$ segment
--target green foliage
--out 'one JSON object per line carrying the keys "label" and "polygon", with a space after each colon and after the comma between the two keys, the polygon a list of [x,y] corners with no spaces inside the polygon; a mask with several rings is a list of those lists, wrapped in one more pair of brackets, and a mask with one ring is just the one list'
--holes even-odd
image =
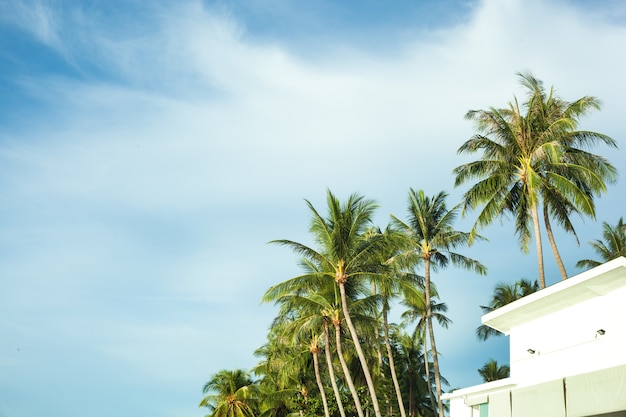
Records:
{"label": "green foliage", "polygon": [[580,268],[591,268],[621,256],[626,256],[626,225],[624,222],[622,216],[614,227],[606,222],[603,222],[603,240],[599,239],[589,242],[596,254],[600,257],[600,261],[597,260],[585,259],[578,261],[576,266]]}
{"label": "green foliage", "polygon": [[[521,279],[512,284],[507,284],[503,282],[496,285],[490,303],[486,306],[480,306],[484,314],[488,313],[539,290],[539,285],[537,281],[532,282],[525,279]],[[479,339],[484,341],[493,336],[500,336],[502,333],[486,325],[481,325],[476,330],[476,334]]]}
{"label": "green foliage", "polygon": [[499,365],[496,360],[490,359],[484,366],[478,369],[478,372],[483,379],[483,382],[488,382],[495,381],[501,379],[508,378],[510,375],[510,367],[507,365]]}
{"label": "green foliage", "polygon": [[515,217],[515,231],[524,252],[528,251],[531,235],[535,235],[539,269],[539,281],[541,288],[545,287],[538,207],[543,203],[544,211],[544,220],[557,262],[561,264],[549,223],[550,216],[568,232],[576,234],[568,216],[574,213],[595,217],[594,197],[607,190],[605,184],[616,180],[616,169],[604,158],[585,150],[598,143],[603,143],[612,147],[617,147],[615,140],[600,133],[578,130],[578,118],[599,107],[599,102],[593,97],[586,96],[571,103],[554,96],[552,88],[547,93],[541,82],[530,74],[519,74],[521,83],[527,90],[527,100],[521,107],[516,98],[504,108],[490,108],[486,110],[470,110],[465,117],[474,122],[478,132],[458,149],[459,154],[481,154],[478,160],[464,164],[454,169],[456,187],[470,181],[476,181],[463,196],[463,212],[482,207],[475,222],[474,231],[510,214]]}
{"label": "green foliage", "polygon": [[[440,300],[430,274],[451,265],[485,274],[487,269],[480,262],[456,252],[482,238],[477,230],[504,216],[513,215],[521,248],[527,250],[533,233],[538,250],[539,283],[521,280],[512,285],[498,284],[488,305],[481,307],[485,313],[520,298],[544,286],[538,207],[542,208],[544,224],[558,263],[560,259],[551,231],[550,220],[577,237],[569,216],[573,214],[595,218],[594,200],[616,177],[615,168],[605,159],[586,150],[601,142],[615,148],[617,143],[604,134],[578,130],[578,119],[599,106],[597,99],[586,96],[574,102],[562,101],[530,74],[519,74],[522,85],[527,89],[527,101],[520,105],[515,98],[507,107],[468,111],[466,117],[476,123],[477,132],[457,150],[463,154],[479,153],[479,159],[455,168],[455,186],[474,181],[460,204],[447,208],[445,191],[428,197],[422,190],[409,190],[406,221],[391,215],[391,225],[383,230],[372,223],[377,206],[374,201],[354,193],[343,202],[327,190],[327,212],[323,216],[309,201],[311,246],[285,239],[270,242],[290,249],[300,258],[302,273],[268,288],[261,301],[275,303],[279,310],[268,332],[266,344],[254,351],[260,362],[253,369],[256,382],[244,370],[219,371],[206,383],[200,407],[207,407],[210,417],[358,417],[375,416],[444,417],[445,405],[441,403],[442,386],[448,383],[440,373],[432,320],[448,328],[447,305]],[[626,230],[621,217],[616,228],[605,223],[604,241],[590,242],[603,261],[626,254]],[[478,370],[486,381],[507,376],[508,368],[492,360]],[[454,222],[467,211],[480,209],[471,232],[455,231]],[[392,306],[402,306],[402,327],[387,322]],[[478,329],[477,335],[486,340],[494,329]],[[593,266],[601,261],[581,260],[579,266]],[[409,325],[416,325],[409,335],[402,330]]]}

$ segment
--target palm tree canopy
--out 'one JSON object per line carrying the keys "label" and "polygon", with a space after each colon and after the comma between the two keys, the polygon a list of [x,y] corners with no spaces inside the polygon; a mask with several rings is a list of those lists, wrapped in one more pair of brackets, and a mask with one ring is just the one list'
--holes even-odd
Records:
{"label": "palm tree canopy", "polygon": [[510,377],[510,367],[507,365],[499,365],[496,360],[490,359],[484,366],[478,369],[478,373],[482,376],[484,382],[489,382]]}
{"label": "palm tree canopy", "polygon": [[623,219],[622,216],[614,227],[606,222],[603,222],[603,240],[598,239],[590,242],[589,243],[601,260],[584,259],[579,261],[576,266],[580,268],[588,267],[589,268],[594,267],[621,256],[626,256],[626,223],[625,225]]}
{"label": "palm tree canopy", "polygon": [[404,242],[406,249],[399,258],[405,258],[406,265],[417,265],[421,260],[426,259],[430,260],[433,270],[446,267],[451,263],[456,266],[472,270],[480,274],[486,274],[486,268],[479,262],[455,252],[452,250],[467,246],[471,243],[470,233],[457,231],[452,227],[459,214],[460,204],[448,210],[445,203],[448,194],[442,191],[431,198],[426,196],[423,190],[410,189],[408,201],[408,220],[404,221],[392,215],[392,223],[399,231],[404,233]]}
{"label": "palm tree canopy", "polygon": [[[501,282],[495,286],[491,300],[487,306],[480,306],[484,314],[488,313],[496,309],[504,306],[523,297],[539,290],[539,285],[537,281],[532,282],[526,279],[521,279],[512,284]],[[477,337],[481,340],[485,340],[492,336],[498,336],[502,334],[498,331],[486,325],[481,325],[476,330]]]}
{"label": "palm tree canopy", "polygon": [[217,373],[204,385],[203,390],[205,396],[200,403],[198,407],[206,407],[212,412],[207,416],[216,417],[254,417],[254,408],[256,401],[254,383],[248,373],[242,370],[222,370]]}
{"label": "palm tree canopy", "polygon": [[[356,194],[350,195],[347,201],[343,204],[328,189],[327,194],[328,217],[322,217],[309,201],[305,200],[311,212],[311,222],[309,230],[316,244],[316,249],[300,243],[285,239],[270,241],[273,243],[288,247],[301,256],[303,265],[308,266],[309,272],[291,281],[291,285],[295,288],[302,288],[302,286],[321,285],[319,281],[331,278],[342,283],[349,282],[351,277],[361,277],[375,272],[381,268],[376,255],[383,245],[383,236],[378,234],[366,233],[372,224],[372,217],[377,207],[376,203]],[[266,294],[265,298],[272,298],[277,287],[272,287]]]}
{"label": "palm tree canopy", "polygon": [[554,95],[553,88],[546,92],[541,81],[530,74],[518,73],[521,83],[527,90],[527,101],[521,106],[516,98],[505,108],[490,108],[486,110],[470,110],[465,117],[474,121],[478,132],[458,149],[459,154],[482,153],[478,160],[461,165],[454,169],[456,187],[470,180],[475,182],[463,197],[463,213],[482,206],[471,232],[492,223],[496,219],[512,215],[515,220],[515,233],[524,252],[528,252],[531,239],[534,233],[537,250],[540,286],[545,287],[542,247],[538,208],[543,203],[545,227],[562,276],[567,278],[549,223],[550,216],[569,233],[576,234],[569,216],[574,213],[595,218],[594,197],[606,191],[606,184],[616,181],[616,169],[603,157],[591,153],[587,150],[599,142],[617,148],[616,142],[608,136],[595,132],[578,130],[578,119],[600,106],[596,97],[586,96],[573,102],[564,101]]}

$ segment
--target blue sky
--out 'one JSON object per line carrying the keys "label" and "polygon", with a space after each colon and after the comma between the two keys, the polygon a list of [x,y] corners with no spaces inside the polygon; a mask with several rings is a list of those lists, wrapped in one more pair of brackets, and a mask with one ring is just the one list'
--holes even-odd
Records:
{"label": "blue sky", "polygon": [[[604,108],[583,119],[581,127],[606,133],[622,143],[626,130],[622,104],[626,88],[626,56],[619,51],[626,42],[626,5],[618,1],[540,1],[536,0],[305,2],[284,1],[12,1],[0,2],[0,343],[0,417],[30,416],[44,412],[53,417],[129,415],[159,417],[205,415],[197,406],[205,380],[221,369],[250,368],[257,362],[251,353],[262,344],[275,310],[259,301],[266,288],[299,273],[296,256],[266,242],[285,238],[308,243],[308,214],[305,198],[323,211],[327,187],[343,199],[355,191],[379,202],[378,224],[385,227],[391,213],[403,218],[409,187],[449,192],[449,205],[458,203],[463,190],[453,188],[452,169],[464,161],[455,150],[474,133],[472,124],[462,118],[468,110],[504,105],[520,92],[515,72],[531,71],[569,101],[584,95],[599,96]],[[486,278],[449,268],[434,277],[454,324],[438,334],[444,374],[455,388],[481,382],[476,369],[491,357],[508,362],[506,338],[479,344],[474,337],[481,310],[496,282],[536,277],[536,257],[520,253],[509,222],[482,231],[489,240],[466,251],[490,269]],[[600,237],[602,220],[614,224],[625,211],[622,179],[597,202],[598,222],[576,219],[581,246],[569,236],[557,235],[569,275],[579,272],[574,266],[579,259],[592,256],[587,241]],[[626,169],[625,151],[596,148],[623,173]],[[549,284],[559,280],[550,252],[545,253]],[[457,228],[469,230],[471,213]]]}

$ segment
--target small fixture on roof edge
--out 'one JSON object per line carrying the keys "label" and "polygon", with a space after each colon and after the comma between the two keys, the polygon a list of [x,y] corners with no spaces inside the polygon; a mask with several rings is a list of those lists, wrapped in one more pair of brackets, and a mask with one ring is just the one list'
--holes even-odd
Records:
{"label": "small fixture on roof edge", "polygon": [[598,331],[597,329],[597,334],[602,335],[603,335],[607,332],[603,329],[599,329]]}
{"label": "small fixture on roof edge", "polygon": [[527,349],[527,352],[532,355],[533,354],[534,354],[537,352],[533,349]]}

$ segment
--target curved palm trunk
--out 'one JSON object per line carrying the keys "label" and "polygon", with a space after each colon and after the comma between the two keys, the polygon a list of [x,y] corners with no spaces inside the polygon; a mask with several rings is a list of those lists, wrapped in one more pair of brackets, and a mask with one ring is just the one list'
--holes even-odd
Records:
{"label": "curved palm trunk", "polygon": [[544,221],[549,242],[556,261],[561,274],[562,280],[566,280],[568,277],[563,263],[555,241],[551,226],[549,219],[549,215],[547,207],[544,204],[543,211]]}
{"label": "curved palm trunk", "polygon": [[440,373],[437,350],[432,322],[431,291],[430,284],[431,286],[430,275],[430,258],[425,258],[425,289],[427,324],[431,347],[433,362],[435,381],[437,396],[437,408],[439,417],[444,417],[443,406],[441,397],[442,393],[440,377]]}
{"label": "curved palm trunk", "polygon": [[376,417],[382,417],[379,407],[379,405],[373,382],[366,359],[359,341],[357,333],[350,316],[347,305],[347,299],[345,287],[345,283],[338,279],[338,283],[340,291],[342,304],[342,308],[346,322],[355,346],[367,384]]}
{"label": "curved palm trunk", "polygon": [[324,411],[326,417],[330,417],[330,415],[327,400],[322,382],[320,373],[319,368],[318,354],[318,350],[317,346],[311,348],[311,352],[313,357],[314,364],[314,368],[316,380],[320,393],[322,400]]}
{"label": "curved palm trunk", "polygon": [[330,343],[328,324],[325,320],[324,325],[325,349],[325,353],[329,375],[331,383],[336,400],[337,404],[341,417],[346,417],[346,415],[342,404],[339,390],[336,381],[331,354]]}
{"label": "curved palm trunk", "polygon": [[337,352],[342,369],[347,383],[355,404],[356,409],[359,417],[364,417],[362,406],[351,375],[344,356],[342,348],[340,323],[338,321],[333,323],[335,328],[335,336],[336,342]]}
{"label": "curved palm trunk", "polygon": [[389,334],[388,327],[389,329],[387,314],[387,310],[383,309],[382,313],[383,317],[385,343],[387,350],[388,357],[391,375],[396,393],[399,409],[402,417],[406,417],[406,413],[404,408],[402,396],[398,381],[395,370],[395,366],[391,346],[389,339]]}
{"label": "curved palm trunk", "polygon": [[540,232],[540,228],[538,214],[538,210],[535,204],[531,209],[532,218],[534,227],[537,254],[538,262],[538,269],[539,277],[540,289],[544,289],[546,287],[543,256],[541,237]]}

